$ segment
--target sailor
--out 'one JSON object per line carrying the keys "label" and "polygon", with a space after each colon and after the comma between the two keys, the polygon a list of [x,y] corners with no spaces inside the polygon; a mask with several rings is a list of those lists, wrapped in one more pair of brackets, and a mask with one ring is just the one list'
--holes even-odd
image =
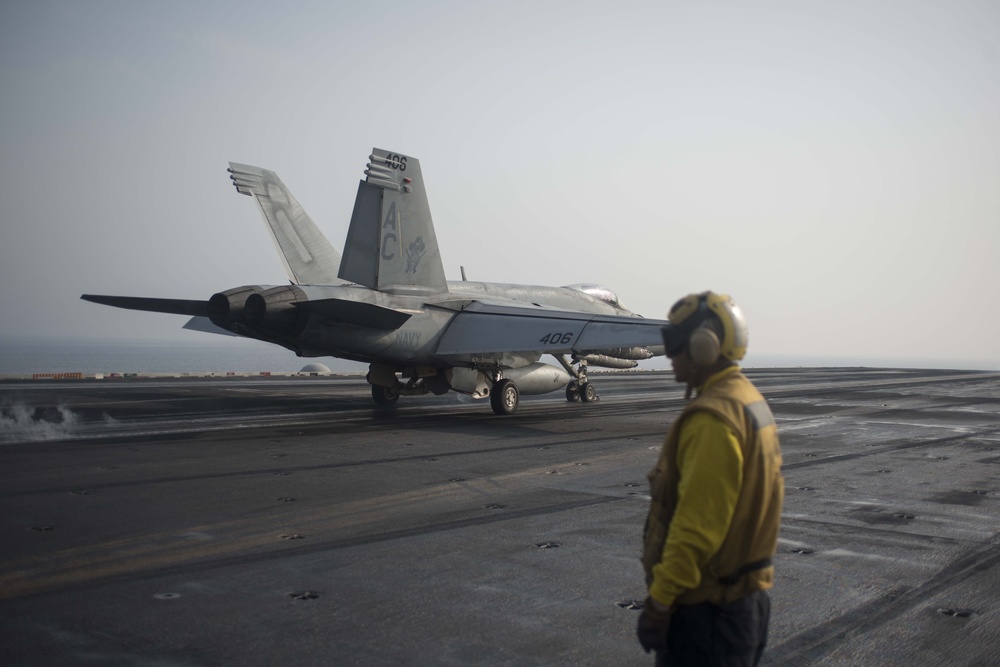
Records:
{"label": "sailor", "polygon": [[667,352],[677,382],[686,384],[688,403],[668,433],[655,468],[650,472],[651,504],[644,531],[643,563],[648,593],[637,627],[638,640],[646,652],[656,651],[656,666],[691,665],[758,665],[766,643],[770,612],[769,590],[773,584],[773,567],[783,496],[780,447],[774,419],[764,397],[742,373],[737,363],[746,354],[748,329],[739,307],[726,295],[706,292],[686,296],[671,307],[663,334]]}

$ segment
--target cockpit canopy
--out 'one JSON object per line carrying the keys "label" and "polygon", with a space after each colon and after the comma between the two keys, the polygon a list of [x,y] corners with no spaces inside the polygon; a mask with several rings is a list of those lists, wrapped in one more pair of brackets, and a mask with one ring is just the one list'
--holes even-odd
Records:
{"label": "cockpit canopy", "polygon": [[582,292],[620,309],[626,309],[620,302],[616,293],[610,289],[596,284],[588,283],[583,283],[564,286],[567,288]]}

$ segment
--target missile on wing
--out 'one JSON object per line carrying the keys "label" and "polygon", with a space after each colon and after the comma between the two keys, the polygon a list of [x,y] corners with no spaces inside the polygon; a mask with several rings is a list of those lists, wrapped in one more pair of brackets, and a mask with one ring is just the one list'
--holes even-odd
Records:
{"label": "missile on wing", "polygon": [[600,354],[589,354],[576,357],[578,361],[586,361],[589,365],[615,369],[629,369],[637,366],[638,362],[634,360],[626,359]]}
{"label": "missile on wing", "polygon": [[644,360],[655,356],[647,347],[623,347],[599,350],[585,355],[578,355],[574,358],[590,365],[615,369],[625,369],[636,368],[638,360]]}
{"label": "missile on wing", "polygon": [[651,358],[654,354],[646,347],[621,347],[611,349],[595,351],[599,354],[620,359],[637,360],[643,360]]}

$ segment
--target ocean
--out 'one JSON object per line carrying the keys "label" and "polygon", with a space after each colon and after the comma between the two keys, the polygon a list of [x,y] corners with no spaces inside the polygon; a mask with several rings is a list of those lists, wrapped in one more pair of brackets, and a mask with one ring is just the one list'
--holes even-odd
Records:
{"label": "ocean", "polygon": [[248,339],[227,338],[221,343],[138,342],[8,341],[0,343],[0,374],[69,373],[93,374],[98,373],[181,373],[272,372],[279,373],[298,372],[309,363],[320,363],[337,372],[367,372],[368,365],[329,357],[301,358],[285,348]]}

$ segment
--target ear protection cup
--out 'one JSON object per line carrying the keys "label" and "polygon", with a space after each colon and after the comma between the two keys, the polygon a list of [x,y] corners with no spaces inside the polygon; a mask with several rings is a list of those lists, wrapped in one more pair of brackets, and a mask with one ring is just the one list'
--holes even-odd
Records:
{"label": "ear protection cup", "polygon": [[692,361],[696,366],[705,367],[711,366],[719,359],[721,352],[721,347],[720,342],[716,334],[710,329],[704,326],[696,329],[690,336],[688,343],[688,353]]}

